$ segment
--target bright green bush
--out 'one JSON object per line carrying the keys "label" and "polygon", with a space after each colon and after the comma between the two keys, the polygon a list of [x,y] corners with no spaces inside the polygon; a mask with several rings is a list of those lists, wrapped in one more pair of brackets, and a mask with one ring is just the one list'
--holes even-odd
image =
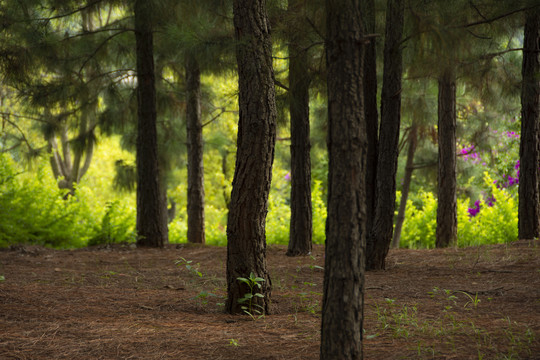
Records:
{"label": "bright green bush", "polygon": [[[480,212],[472,218],[468,213],[469,199],[458,200],[458,246],[474,246],[486,244],[506,243],[517,239],[518,206],[515,197],[506,189],[498,189],[490,175],[486,172],[484,176],[484,184],[496,200],[491,207],[484,200],[480,204]],[[432,193],[423,192],[419,195],[421,205],[416,207],[410,199],[407,203],[406,216],[402,232],[400,246],[407,248],[431,248],[435,247],[437,202]]]}
{"label": "bright green bush", "polygon": [[88,239],[93,234],[89,230],[93,221],[87,201],[81,201],[76,197],[68,197],[65,201],[66,191],[59,190],[47,168],[41,164],[37,164],[37,169],[31,172],[21,169],[7,154],[0,154],[0,246],[7,246],[19,243],[34,244],[64,248],[85,246]]}

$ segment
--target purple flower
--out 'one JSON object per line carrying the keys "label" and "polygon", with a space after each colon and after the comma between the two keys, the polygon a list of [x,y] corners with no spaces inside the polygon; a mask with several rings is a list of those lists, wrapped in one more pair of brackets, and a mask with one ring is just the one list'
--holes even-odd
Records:
{"label": "purple flower", "polygon": [[291,180],[291,176],[290,172],[286,174],[284,178],[285,178],[286,181],[290,181]]}
{"label": "purple flower", "polygon": [[475,216],[479,213],[480,209],[480,201],[478,200],[476,201],[475,202],[475,207],[471,208],[468,208],[468,212],[470,217],[474,217]]}

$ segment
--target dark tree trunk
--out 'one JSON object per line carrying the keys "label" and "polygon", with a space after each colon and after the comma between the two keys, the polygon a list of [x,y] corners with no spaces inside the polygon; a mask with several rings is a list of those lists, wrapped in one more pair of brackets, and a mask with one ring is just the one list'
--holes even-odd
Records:
{"label": "dark tree trunk", "polygon": [[158,161],[156,101],[152,30],[151,19],[151,5],[149,1],[143,0],[135,0],[135,27],[138,86],[137,90],[138,108],[138,121],[136,146],[137,178],[137,222],[136,226],[138,235],[137,246],[163,247],[168,241],[168,234],[166,218],[166,207],[160,181],[161,177]]}
{"label": "dark tree trunk", "polygon": [[396,220],[392,243],[392,248],[399,248],[400,238],[402,228],[405,218],[406,205],[410,188],[411,181],[414,168],[413,162],[417,144],[418,125],[413,121],[409,134],[408,143],[409,141],[404,179],[402,189],[400,204]]}
{"label": "dark tree trunk", "polygon": [[522,71],[522,107],[521,130],[520,157],[519,191],[518,228],[518,239],[532,239],[540,237],[540,173],[539,169],[540,163],[540,11],[532,11],[526,17]]}
{"label": "dark tree trunk", "polygon": [[365,197],[365,180],[367,145],[363,98],[363,26],[358,2],[339,0],[326,0],[327,26],[326,50],[327,68],[328,116],[328,143],[329,161],[328,184],[328,213],[326,231],[325,266],[323,296],[320,359],[361,359],[363,355],[362,343],[364,295],[365,243],[366,206]]}
{"label": "dark tree trunk", "polygon": [[271,284],[266,264],[266,249],[265,226],[271,180],[276,134],[276,112],[274,82],[272,63],[270,28],[264,0],[234,0],[233,5],[239,84],[239,119],[237,141],[237,152],[227,227],[227,273],[228,295],[225,309],[230,313],[242,313],[241,305],[237,301],[250,291],[247,286],[238,281],[237,277],[249,277],[251,272],[265,280],[257,291],[264,296],[253,298],[259,307],[268,313]]}
{"label": "dark tree trunk", "polygon": [[402,63],[402,39],[404,12],[404,0],[388,0],[386,19],[386,34],[384,50],[384,59],[383,80],[381,102],[381,118],[377,168],[377,174],[375,218],[367,240],[367,251],[366,270],[376,270],[385,268],[385,261],[392,240],[393,220],[395,207],[396,177],[399,149],[398,150],[399,140],[401,105]]}
{"label": "dark tree trunk", "polygon": [[[370,234],[375,214],[375,208],[376,204],[375,199],[377,162],[378,152],[378,130],[377,89],[376,52],[376,38],[372,36],[365,48],[364,61],[364,95],[366,124],[368,147],[366,169],[366,234]],[[375,9],[374,0],[367,0],[363,2],[365,8],[364,12],[364,26],[366,34],[375,34]]]}
{"label": "dark tree trunk", "polygon": [[[308,55],[306,49],[308,45],[304,35],[307,33],[301,29],[291,32],[289,48],[289,96],[291,139],[291,207],[290,236],[287,254],[289,256],[307,255],[311,253],[312,247],[312,217],[311,184],[310,139],[309,104],[309,90],[310,80],[308,70]],[[294,14],[299,23],[303,22],[303,10],[306,5],[306,0],[289,0],[288,11]]]}
{"label": "dark tree trunk", "polygon": [[446,69],[439,79],[438,110],[438,150],[439,154],[438,163],[438,201],[437,214],[436,247],[447,247],[456,244],[457,238],[457,230],[456,165],[456,86],[455,75],[453,70]]}
{"label": "dark tree trunk", "polygon": [[186,107],[187,140],[188,148],[188,185],[187,208],[188,221],[187,238],[188,242],[193,243],[205,243],[204,191],[203,149],[202,127],[200,101],[201,100],[200,77],[200,70],[197,60],[190,56],[186,56],[186,92],[187,96]]}

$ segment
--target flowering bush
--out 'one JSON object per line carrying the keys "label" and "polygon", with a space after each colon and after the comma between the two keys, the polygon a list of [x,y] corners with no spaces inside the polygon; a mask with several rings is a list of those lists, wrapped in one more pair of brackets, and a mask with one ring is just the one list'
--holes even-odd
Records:
{"label": "flowering bush", "polygon": [[[468,199],[458,199],[458,246],[474,246],[483,244],[504,243],[517,239],[517,202],[507,188],[497,187],[489,174],[484,172],[484,184],[489,188],[493,198],[499,199],[495,201],[490,197],[483,200],[476,200],[474,209],[483,209],[475,212],[475,216],[471,217],[471,210],[468,206]],[[401,238],[401,247],[410,248],[431,248],[435,247],[436,229],[436,220],[437,202],[432,193],[423,192],[419,194],[420,206],[415,206],[412,200],[407,201],[406,214],[406,219],[404,223]]]}

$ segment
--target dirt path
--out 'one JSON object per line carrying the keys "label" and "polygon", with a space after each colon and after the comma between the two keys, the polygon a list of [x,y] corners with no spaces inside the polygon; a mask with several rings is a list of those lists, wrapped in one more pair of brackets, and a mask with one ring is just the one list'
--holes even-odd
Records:
{"label": "dirt path", "polygon": [[[285,256],[286,247],[271,246],[267,252],[273,286],[271,314],[255,321],[247,316],[232,316],[223,314],[226,248],[189,246],[142,250],[123,245],[110,248],[58,251],[34,247],[20,247],[0,252],[0,275],[6,278],[0,282],[0,359],[318,359],[324,247],[316,246],[312,257],[290,258]],[[368,273],[366,282],[365,337],[365,359],[540,359],[540,242],[519,241],[510,245],[485,246],[477,248],[436,250],[398,250],[390,252],[387,271]]]}

